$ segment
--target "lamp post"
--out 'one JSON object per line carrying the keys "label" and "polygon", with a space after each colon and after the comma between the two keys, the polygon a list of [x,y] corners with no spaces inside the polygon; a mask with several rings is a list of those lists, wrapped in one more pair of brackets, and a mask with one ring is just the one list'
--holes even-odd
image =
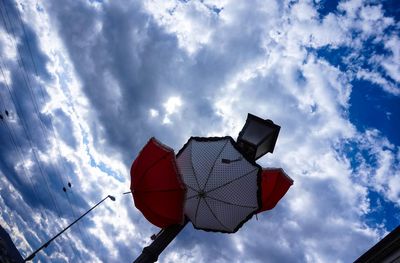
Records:
{"label": "lamp post", "polygon": [[31,254],[26,258],[25,257],[24,262],[31,260],[35,257],[36,253],[37,253],[44,248],[48,247],[49,244],[55,239],[63,233],[78,221],[95,208],[108,198],[109,198],[113,201],[115,201],[115,197],[110,195],[108,195],[91,208],[86,212],[78,218],[65,228],[52,238],[45,243]]}
{"label": "lamp post", "polygon": [[251,160],[257,160],[268,152],[272,153],[274,149],[280,130],[280,126],[276,125],[269,119],[265,120],[249,113],[246,122],[237,139],[237,146],[244,156]]}
{"label": "lamp post", "polygon": [[161,229],[159,233],[155,236],[152,243],[148,246],[144,248],[142,252],[139,256],[133,263],[152,263],[157,261],[159,256],[163,251],[173,240],[186,225],[188,223],[188,219],[186,217],[184,223],[180,225],[172,225],[164,229]]}
{"label": "lamp post", "polygon": [[[234,233],[260,209],[260,179],[261,167],[254,161],[269,152],[273,152],[280,129],[281,128],[270,120],[265,120],[249,113],[246,122],[235,143],[230,136],[209,138],[199,137],[191,137],[175,157],[173,151],[153,138],[147,143],[133,163],[131,169],[131,188],[135,205],[150,222],[157,226],[163,228],[153,239],[152,243],[144,249],[134,263],[151,263],[157,261],[160,254],[185,226],[190,219],[196,229],[228,233]],[[183,224],[179,224],[171,219],[179,218],[184,212],[185,220]],[[276,198],[276,202],[269,204],[268,209],[280,199]],[[214,170],[218,171],[218,175],[212,175]],[[165,202],[166,198],[171,198],[171,202]],[[213,208],[209,205],[208,201],[213,202]],[[240,200],[237,205],[234,200]],[[143,193],[145,198],[140,198]],[[185,190],[182,185],[186,186]],[[184,197],[180,199],[176,197]]]}

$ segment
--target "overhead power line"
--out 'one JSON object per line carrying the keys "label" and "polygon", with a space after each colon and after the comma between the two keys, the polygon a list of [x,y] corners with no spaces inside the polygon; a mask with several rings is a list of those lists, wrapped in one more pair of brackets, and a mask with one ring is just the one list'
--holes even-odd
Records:
{"label": "overhead power line", "polygon": [[[59,217],[61,217],[61,212],[51,191],[49,185],[48,181],[45,175],[41,164],[37,155],[37,151],[32,142],[32,139],[28,131],[28,127],[26,123],[24,114],[21,106],[16,98],[15,99],[13,93],[11,90],[9,85],[6,85],[11,98],[15,106],[17,115],[22,125],[25,135],[28,140],[29,144],[32,149],[33,155],[36,162],[40,171],[41,176],[45,183],[50,197],[57,212]],[[12,32],[14,39],[10,42],[13,42],[17,50],[18,56],[18,63],[21,71],[22,67],[20,61],[22,59],[18,51],[18,48],[14,40],[15,36],[10,20],[8,20],[10,25],[11,30],[7,27],[6,18],[1,10],[2,19],[7,31]],[[9,18],[6,7],[4,1],[2,1],[4,8],[0,9],[5,11],[8,18]],[[27,86],[29,85],[25,79],[25,75],[22,74],[24,79]],[[5,80],[6,78],[2,68],[2,73]],[[1,58],[2,62],[4,60]]]}
{"label": "overhead power line", "polygon": [[[7,116],[3,122],[9,132],[8,134],[11,142],[12,142],[14,148],[15,154],[15,156],[19,157],[21,164],[22,162],[23,172],[25,177],[28,182],[29,182],[34,195],[35,201],[39,204],[43,202],[39,200],[39,195],[37,189],[34,184],[31,177],[28,174],[27,168],[21,147],[17,142],[15,133],[12,126],[10,125],[9,124],[8,114],[5,116]],[[8,113],[6,106],[5,99],[4,101],[3,96],[0,92],[0,99],[3,106],[4,104],[4,108]],[[0,63],[0,69],[4,77],[2,65]],[[43,211],[39,209],[40,213],[44,219],[44,216]],[[5,85],[9,85],[6,82]]]}
{"label": "overhead power line", "polygon": [[[73,218],[77,216],[74,208],[69,197],[69,193],[73,194],[71,187],[71,180],[69,175],[68,177],[67,169],[65,165],[65,162],[56,158],[56,165],[61,183],[62,183],[64,192],[65,194],[72,212]],[[28,48],[29,54],[37,77],[39,77],[38,73],[37,64],[35,61],[29,41],[25,27],[20,14],[17,10],[16,12],[18,17],[19,23],[22,29],[24,37],[25,42]],[[50,131],[56,145],[57,152],[59,157],[62,157],[59,142],[57,138],[55,130],[51,116],[48,121],[51,127]],[[38,85],[41,92],[42,100],[45,101],[45,95],[44,89],[42,85]],[[40,123],[42,127],[42,131],[44,134],[43,121],[39,112],[38,107],[36,107],[39,118]],[[79,222],[77,225],[82,240],[83,240],[82,235],[81,225]],[[33,92],[31,92],[33,96],[31,96],[34,103],[38,105],[36,98],[33,94]],[[61,163],[63,168],[64,173],[60,170],[62,170],[59,163]],[[87,241],[87,237],[85,234],[85,238]],[[89,242],[90,245],[93,242]],[[69,189],[70,191],[65,190]],[[67,185],[69,186],[67,189]]]}
{"label": "overhead power line", "polygon": [[[13,35],[13,40],[12,38],[10,42],[14,44],[15,48],[17,51],[18,59],[17,59],[20,71],[25,83],[25,84],[29,91],[39,122],[43,136],[43,138],[47,140],[47,138],[39,110],[38,104],[34,95],[30,82],[29,76],[27,72],[26,66],[15,41],[16,35],[5,3],[2,1],[4,9],[2,9],[1,14],[4,25],[7,31]],[[10,96],[15,106],[17,114],[21,122],[24,131],[27,139],[28,139],[30,147],[32,148],[33,155],[40,172],[42,178],[45,182],[47,189],[59,218],[61,218],[61,211],[57,201],[54,197],[50,189],[49,184],[47,178],[44,174],[44,171],[40,161],[37,155],[37,152],[34,146],[33,147],[32,139],[28,131],[27,126],[22,109],[19,103],[13,95],[9,86],[7,84],[7,88],[10,94]],[[60,174],[60,170],[58,166],[54,170],[60,180],[61,184],[64,185],[63,181]],[[34,67],[36,67],[32,55],[31,57]],[[5,79],[5,74],[2,68],[2,73]],[[7,25],[6,18],[8,19],[9,28]],[[6,17],[4,16],[3,10],[5,11]],[[31,49],[29,54],[32,54]],[[22,30],[26,33],[25,29]],[[70,203],[69,197],[68,202]],[[71,248],[72,250],[72,246],[70,243]],[[71,214],[74,216],[74,213]],[[20,114],[18,114],[19,110]],[[37,74],[37,68],[36,71]]]}

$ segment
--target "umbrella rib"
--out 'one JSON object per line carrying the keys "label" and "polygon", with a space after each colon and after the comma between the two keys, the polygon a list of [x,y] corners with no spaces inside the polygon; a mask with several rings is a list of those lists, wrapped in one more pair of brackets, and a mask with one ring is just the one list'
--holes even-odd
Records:
{"label": "umbrella rib", "polygon": [[191,186],[187,184],[184,185],[189,188],[198,193],[199,191],[199,190],[194,188]]}
{"label": "umbrella rib", "polygon": [[199,206],[202,199],[200,198],[197,204],[197,205],[195,213],[194,224],[197,225],[197,218]]}
{"label": "umbrella rib", "polygon": [[206,193],[209,193],[213,191],[223,187],[231,183],[241,179],[246,176],[259,169],[257,168],[254,169],[243,175],[237,178],[233,179],[233,180],[219,186],[207,191]]}
{"label": "umbrella rib", "polygon": [[258,207],[252,206],[243,205],[239,204],[236,204],[226,201],[216,198],[212,197],[208,195],[207,198],[213,199],[213,200],[221,202],[226,204],[235,206],[245,208],[256,208]]}
{"label": "umbrella rib", "polygon": [[193,198],[199,196],[197,194],[189,197],[188,197],[185,199],[186,201]]}
{"label": "umbrella rib", "polygon": [[230,140],[226,140],[226,141],[219,153],[216,159],[215,159],[210,172],[207,177],[206,181],[202,190],[203,192],[206,187],[209,179],[210,178],[215,166],[217,161],[221,155],[226,146],[229,141]]}
{"label": "umbrella rib", "polygon": [[194,191],[198,192],[199,192],[199,191],[201,188],[197,178],[197,175],[193,165],[193,161],[192,150],[193,146],[194,145],[190,144],[191,149],[190,152],[190,164],[194,174],[193,177],[194,175],[198,188],[199,189]]}
{"label": "umbrella rib", "polygon": [[209,205],[205,198],[204,197],[204,201],[210,211],[214,217],[221,225],[223,227],[229,231],[232,231],[222,223],[218,218],[214,212]]}

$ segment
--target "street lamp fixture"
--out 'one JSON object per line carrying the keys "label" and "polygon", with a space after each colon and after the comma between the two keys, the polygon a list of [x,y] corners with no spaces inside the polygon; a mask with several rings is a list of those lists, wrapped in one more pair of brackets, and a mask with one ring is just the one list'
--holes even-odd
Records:
{"label": "street lamp fixture", "polygon": [[45,243],[31,254],[26,258],[25,257],[24,262],[32,260],[35,257],[38,252],[44,248],[47,248],[50,243],[59,236],[67,230],[73,225],[90,212],[108,198],[109,198],[113,201],[117,200],[116,199],[114,196],[108,195],[87,211],[69,225],[52,238]]}
{"label": "street lamp fixture", "polygon": [[[253,214],[272,209],[285,193],[292,183],[291,179],[283,174],[283,170],[278,172],[267,170],[261,172],[261,167],[255,161],[268,152],[272,153],[281,127],[269,120],[265,120],[249,113],[246,122],[235,143],[231,136],[206,138],[202,137],[191,137],[175,157],[173,151],[153,138],[147,143],[133,163],[131,169],[131,189],[136,206],[151,223],[163,229],[156,235],[151,236],[153,241],[149,246],[145,247],[134,263],[145,263],[156,262],[160,254],[185,226],[190,220],[196,229],[228,233],[236,232]],[[175,191],[171,202],[163,203],[171,192]],[[140,201],[140,193],[146,193],[146,202]],[[213,176],[213,168],[225,176]],[[260,191],[263,198],[269,201],[261,206]],[[166,212],[173,212],[174,217],[161,215]],[[269,187],[260,188],[263,180]],[[215,204],[212,209],[208,204],[209,198],[211,202]],[[182,225],[180,218],[184,213],[185,218]],[[218,191],[218,199],[212,197]],[[176,182],[175,186],[171,188],[171,182]],[[191,197],[185,198],[185,191]],[[153,213],[159,209],[161,213]],[[180,220],[171,221],[175,217]],[[286,184],[281,184],[283,178]],[[154,189],[150,194],[148,189]],[[238,199],[240,204],[234,204]],[[156,191],[163,191],[162,195]],[[203,182],[200,187],[199,181]],[[253,165],[253,169],[248,168]]]}
{"label": "street lamp fixture", "polygon": [[242,153],[244,155],[249,159],[254,161],[258,159],[264,155],[269,152],[272,153],[274,149],[280,129],[280,126],[274,124],[271,120],[267,119],[265,120],[249,113],[246,122],[237,139],[237,146]]}

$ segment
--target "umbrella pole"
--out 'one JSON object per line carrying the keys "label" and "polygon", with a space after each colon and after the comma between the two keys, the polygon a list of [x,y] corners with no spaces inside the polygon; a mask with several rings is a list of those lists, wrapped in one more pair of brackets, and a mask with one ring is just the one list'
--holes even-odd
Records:
{"label": "umbrella pole", "polygon": [[157,261],[158,257],[169,244],[179,233],[186,225],[188,222],[188,220],[185,216],[185,222],[181,225],[173,225],[161,230],[157,235],[153,242],[148,246],[144,248],[141,254],[133,263],[152,263]]}

